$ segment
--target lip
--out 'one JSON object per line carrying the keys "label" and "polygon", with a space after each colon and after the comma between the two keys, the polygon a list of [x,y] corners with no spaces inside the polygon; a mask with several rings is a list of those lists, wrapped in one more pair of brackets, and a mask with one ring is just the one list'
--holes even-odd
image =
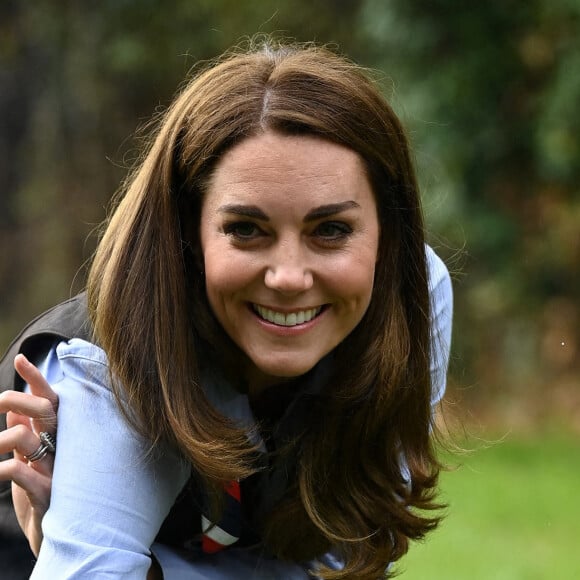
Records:
{"label": "lip", "polygon": [[290,329],[299,327],[302,328],[315,322],[327,308],[327,304],[309,307],[293,308],[289,308],[271,307],[256,303],[249,303],[249,307],[252,313],[263,323],[277,328]]}

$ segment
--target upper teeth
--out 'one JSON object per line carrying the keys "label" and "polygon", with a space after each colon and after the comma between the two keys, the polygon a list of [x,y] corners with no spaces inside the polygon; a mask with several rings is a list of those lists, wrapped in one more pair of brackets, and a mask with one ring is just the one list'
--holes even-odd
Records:
{"label": "upper teeth", "polygon": [[309,321],[319,314],[322,308],[320,307],[287,314],[271,310],[259,305],[254,305],[254,310],[258,313],[260,317],[272,323],[282,326],[294,326]]}

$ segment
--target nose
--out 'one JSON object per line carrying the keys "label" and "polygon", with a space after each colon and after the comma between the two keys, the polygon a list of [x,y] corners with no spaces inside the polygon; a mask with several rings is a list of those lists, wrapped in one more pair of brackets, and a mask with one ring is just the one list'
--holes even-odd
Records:
{"label": "nose", "polygon": [[291,295],[306,291],[312,287],[313,283],[313,277],[311,269],[308,264],[306,258],[298,248],[291,248],[285,244],[272,254],[270,262],[266,270],[265,277],[265,285],[269,288],[277,291],[283,294]]}

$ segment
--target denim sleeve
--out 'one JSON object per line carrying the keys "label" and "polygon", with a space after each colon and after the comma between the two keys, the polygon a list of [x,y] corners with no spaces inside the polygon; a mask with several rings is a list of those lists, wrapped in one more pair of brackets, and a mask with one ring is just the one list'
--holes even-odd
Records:
{"label": "denim sleeve", "polygon": [[159,449],[151,453],[148,443],[135,433],[123,419],[109,386],[109,373],[105,353],[97,347],[77,338],[67,343],[60,343],[49,355],[41,369],[59,396],[57,453],[55,459],[51,503],[42,524],[44,537],[38,560],[31,578],[37,580],[49,578],[68,579],[145,579],[150,564],[150,548],[161,525],[189,475],[189,467],[169,449]]}

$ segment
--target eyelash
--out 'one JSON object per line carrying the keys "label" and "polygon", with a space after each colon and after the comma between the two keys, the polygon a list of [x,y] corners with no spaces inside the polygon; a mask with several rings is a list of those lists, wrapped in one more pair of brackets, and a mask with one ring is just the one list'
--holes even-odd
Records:
{"label": "eyelash", "polygon": [[[349,225],[343,222],[337,221],[330,221],[328,222],[324,222],[320,224],[315,228],[315,232],[319,232],[319,236],[323,238],[327,241],[338,241],[343,239],[347,237],[352,234],[353,230]],[[320,230],[325,228],[332,228],[336,232],[332,235],[320,236]]]}
{"label": "eyelash", "polygon": [[[354,232],[352,227],[345,222],[337,221],[329,221],[318,224],[313,231],[313,235],[324,244],[331,244],[343,241]],[[232,237],[235,241],[243,243],[251,242],[264,235],[266,235],[262,229],[255,223],[250,221],[235,221],[224,225],[223,229],[225,234]],[[333,233],[329,235],[322,232],[325,230],[333,229]],[[242,233],[245,228],[246,232]],[[247,232],[251,229],[251,233]]]}
{"label": "eyelash", "polygon": [[[264,232],[253,222],[242,221],[227,223],[224,227],[224,231],[227,235],[231,236],[237,240],[242,241],[249,241],[254,239],[258,236],[256,234],[260,235]],[[253,233],[249,235],[241,233],[240,230],[245,227],[246,228],[251,228]]]}

